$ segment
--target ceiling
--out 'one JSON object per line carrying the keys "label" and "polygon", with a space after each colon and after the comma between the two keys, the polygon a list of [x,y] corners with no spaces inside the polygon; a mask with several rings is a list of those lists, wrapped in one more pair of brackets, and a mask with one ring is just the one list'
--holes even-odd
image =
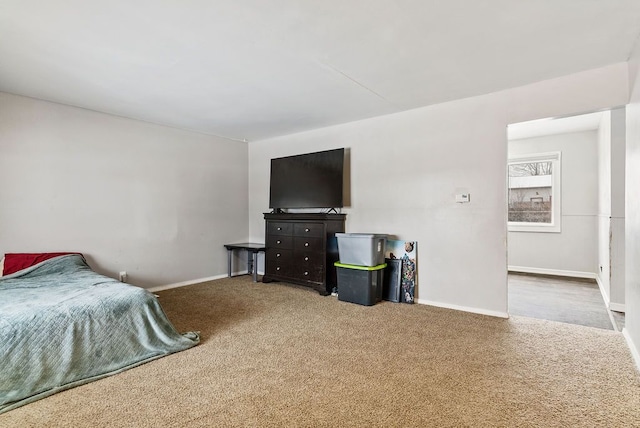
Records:
{"label": "ceiling", "polygon": [[234,139],[252,141],[392,113],[460,98],[483,94],[627,60],[640,33],[640,0],[307,0],[194,0],[174,1],[142,0],[0,0],[0,91],[7,92]]}

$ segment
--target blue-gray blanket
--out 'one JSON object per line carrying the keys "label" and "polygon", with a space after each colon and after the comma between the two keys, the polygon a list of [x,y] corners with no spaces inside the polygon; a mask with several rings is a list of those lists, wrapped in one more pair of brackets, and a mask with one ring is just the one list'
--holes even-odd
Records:
{"label": "blue-gray blanket", "polygon": [[94,272],[80,255],[67,255],[48,260],[28,269],[0,278],[0,413],[7,411],[63,390],[111,375],[163,356],[192,347],[200,341],[197,333],[179,334],[167,318],[154,295],[144,289],[122,283]]}

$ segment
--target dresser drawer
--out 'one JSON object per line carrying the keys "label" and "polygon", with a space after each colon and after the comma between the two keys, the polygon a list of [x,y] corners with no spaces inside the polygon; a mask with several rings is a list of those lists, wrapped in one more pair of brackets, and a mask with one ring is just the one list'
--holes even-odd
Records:
{"label": "dresser drawer", "polygon": [[312,282],[321,283],[324,281],[324,271],[323,266],[311,265],[294,265],[293,270],[294,276],[304,281],[308,281]]}
{"label": "dresser drawer", "polygon": [[306,252],[324,252],[324,242],[321,238],[307,237],[297,237],[297,236],[293,238],[293,247],[295,251]]}
{"label": "dresser drawer", "polygon": [[267,239],[266,245],[269,249],[273,248],[280,249],[291,249],[293,246],[293,236],[275,235],[270,235]]}
{"label": "dresser drawer", "polygon": [[285,276],[290,277],[293,271],[292,254],[292,250],[275,249],[271,248],[266,251],[266,275]]}
{"label": "dresser drawer", "polygon": [[292,250],[288,249],[269,248],[266,253],[266,257],[269,262],[276,262],[281,263],[285,262],[290,263],[293,259],[292,254]]}
{"label": "dresser drawer", "polygon": [[321,223],[294,223],[293,234],[296,236],[320,237],[324,237],[324,225]]}
{"label": "dresser drawer", "polygon": [[268,222],[267,227],[268,235],[291,235],[293,230],[293,223],[277,222]]}
{"label": "dresser drawer", "polygon": [[277,277],[295,278],[295,276],[292,272],[291,265],[282,265],[273,263],[268,265],[266,272],[266,275]]}
{"label": "dresser drawer", "polygon": [[323,269],[325,262],[325,255],[320,252],[297,252],[293,254],[292,263],[295,265],[305,265],[303,266],[314,265],[319,266]]}

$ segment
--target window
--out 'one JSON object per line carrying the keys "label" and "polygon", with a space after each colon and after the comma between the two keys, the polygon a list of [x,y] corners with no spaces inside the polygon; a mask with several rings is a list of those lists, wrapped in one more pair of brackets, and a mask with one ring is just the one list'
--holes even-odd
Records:
{"label": "window", "polygon": [[534,232],[560,232],[561,221],[560,162],[561,152],[553,152],[514,157],[510,157],[508,163],[508,231]]}

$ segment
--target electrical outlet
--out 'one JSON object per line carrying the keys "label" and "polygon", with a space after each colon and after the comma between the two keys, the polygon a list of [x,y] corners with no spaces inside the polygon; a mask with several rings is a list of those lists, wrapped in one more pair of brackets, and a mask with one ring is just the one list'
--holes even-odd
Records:
{"label": "electrical outlet", "polygon": [[127,282],[127,273],[126,271],[122,271],[120,272],[119,273],[119,281],[123,282]]}

